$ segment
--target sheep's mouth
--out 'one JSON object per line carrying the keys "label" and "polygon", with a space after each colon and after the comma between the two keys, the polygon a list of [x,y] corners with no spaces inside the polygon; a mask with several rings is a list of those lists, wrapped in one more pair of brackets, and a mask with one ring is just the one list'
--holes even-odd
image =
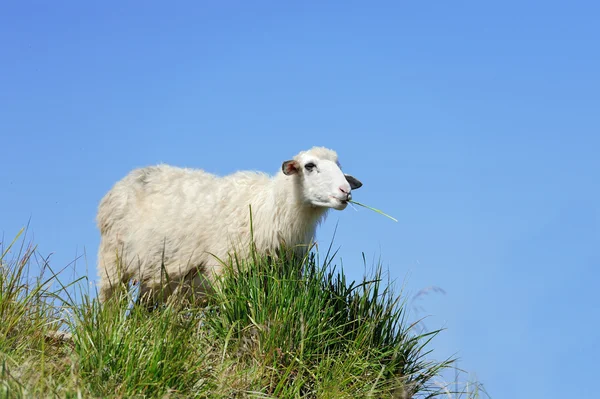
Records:
{"label": "sheep's mouth", "polygon": [[343,198],[338,197],[333,195],[330,195],[329,198],[336,200],[343,203],[347,203],[352,199],[350,195],[350,197],[345,199]]}
{"label": "sheep's mouth", "polygon": [[338,197],[334,196],[329,196],[329,198],[335,202],[337,202],[344,207],[346,207],[348,204],[348,199],[342,199]]}

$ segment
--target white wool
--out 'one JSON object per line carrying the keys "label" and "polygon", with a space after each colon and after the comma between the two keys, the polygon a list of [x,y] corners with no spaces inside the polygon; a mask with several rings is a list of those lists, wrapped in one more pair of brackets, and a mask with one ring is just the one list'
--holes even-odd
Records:
{"label": "white wool", "polygon": [[222,265],[216,258],[226,262],[234,251],[239,256],[247,256],[250,242],[250,204],[252,211],[252,222],[254,242],[259,253],[272,254],[284,243],[301,254],[305,252],[313,239],[317,225],[326,215],[329,208],[341,210],[345,208],[352,188],[359,188],[361,183],[351,176],[342,174],[335,151],[320,147],[314,147],[295,156],[293,160],[284,162],[281,170],[274,177],[258,172],[242,171],[221,177],[199,170],[162,165],[137,169],[115,184],[100,202],[97,219],[101,237],[98,259],[98,270],[100,282],[100,299],[104,301],[110,297],[115,286],[133,279],[139,281],[142,295],[165,287],[165,271],[174,285],[183,280],[191,282],[193,289],[200,293],[205,290],[203,282],[205,278],[212,280],[222,272]]}

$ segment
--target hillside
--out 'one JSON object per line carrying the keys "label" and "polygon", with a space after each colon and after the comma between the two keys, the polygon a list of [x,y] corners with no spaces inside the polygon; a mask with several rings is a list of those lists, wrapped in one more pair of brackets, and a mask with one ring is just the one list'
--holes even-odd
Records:
{"label": "hillside", "polygon": [[[439,332],[418,333],[410,322],[404,298],[395,293],[393,284],[384,280],[380,266],[359,282],[347,282],[342,269],[334,266],[335,254],[312,254],[306,259],[278,260],[254,256],[252,261],[232,264],[215,293],[200,301],[187,301],[174,297],[166,304],[152,308],[131,305],[136,291],[124,288],[116,297],[100,307],[89,287],[88,276],[67,283],[63,275],[36,255],[35,248],[18,239],[2,248],[0,280],[0,398],[34,397],[271,398],[348,398],[477,397],[478,391],[454,395],[441,378],[443,371],[452,367],[453,360],[433,361],[432,340]],[[57,330],[69,331],[73,336],[64,339],[56,334]]]}

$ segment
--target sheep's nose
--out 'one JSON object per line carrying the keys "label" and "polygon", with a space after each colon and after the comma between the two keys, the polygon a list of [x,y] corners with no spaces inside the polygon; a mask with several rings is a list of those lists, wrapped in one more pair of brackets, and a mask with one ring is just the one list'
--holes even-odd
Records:
{"label": "sheep's nose", "polygon": [[352,196],[351,193],[351,189],[344,187],[339,187],[339,190],[346,196],[346,200],[351,200]]}

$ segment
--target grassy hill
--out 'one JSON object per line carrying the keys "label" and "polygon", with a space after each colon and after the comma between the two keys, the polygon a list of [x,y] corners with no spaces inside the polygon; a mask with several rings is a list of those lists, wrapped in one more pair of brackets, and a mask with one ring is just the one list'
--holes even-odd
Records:
{"label": "grassy hill", "polygon": [[[444,370],[452,367],[453,360],[432,361],[432,340],[439,332],[418,333],[409,320],[404,299],[396,294],[392,284],[382,279],[381,269],[377,268],[360,282],[348,282],[343,271],[331,264],[336,255],[326,254],[322,260],[314,253],[306,259],[277,260],[255,256],[251,260],[232,263],[215,292],[203,301],[187,302],[174,296],[168,303],[152,308],[131,305],[135,292],[125,286],[117,296],[101,306],[90,291],[87,277],[67,283],[53,267],[34,255],[36,250],[22,240],[3,247],[0,259],[0,398],[37,397],[78,398],[82,397],[215,398],[412,398],[429,397],[476,398],[480,392],[456,393],[440,380]],[[71,335],[63,339],[58,330],[69,331]]]}

